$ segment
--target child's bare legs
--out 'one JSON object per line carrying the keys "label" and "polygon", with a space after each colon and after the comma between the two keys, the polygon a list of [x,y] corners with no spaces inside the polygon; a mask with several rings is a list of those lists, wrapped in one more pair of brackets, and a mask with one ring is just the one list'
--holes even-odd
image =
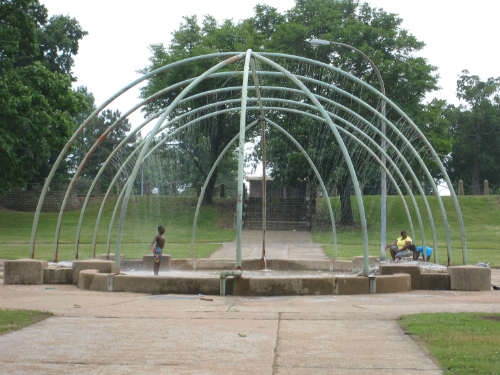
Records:
{"label": "child's bare legs", "polygon": [[156,262],[155,260],[154,265],[154,274],[156,277],[159,273],[160,266],[160,262]]}

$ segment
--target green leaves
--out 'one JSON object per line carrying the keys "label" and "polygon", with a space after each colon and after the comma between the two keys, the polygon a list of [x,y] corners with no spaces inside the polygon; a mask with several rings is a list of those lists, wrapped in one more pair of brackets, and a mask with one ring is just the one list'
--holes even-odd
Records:
{"label": "green leaves", "polygon": [[0,61],[0,139],[0,194],[2,195],[13,186],[22,186],[38,174],[40,179],[48,175],[48,170],[41,172],[42,167],[47,168],[50,157],[62,148],[71,134],[73,123],[71,117],[83,107],[83,97],[71,89],[71,77],[68,73],[73,64],[72,55],[78,51],[78,41],[87,33],[82,31],[77,21],[66,16],[52,17],[47,25],[47,9],[36,0],[0,0],[0,43],[2,50]]}

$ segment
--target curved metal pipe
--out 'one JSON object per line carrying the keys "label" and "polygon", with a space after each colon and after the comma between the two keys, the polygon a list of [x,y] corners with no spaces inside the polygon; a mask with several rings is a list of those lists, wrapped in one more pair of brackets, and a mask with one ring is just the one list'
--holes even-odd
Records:
{"label": "curved metal pipe", "polygon": [[369,269],[368,264],[368,237],[365,212],[364,209],[364,204],[362,198],[356,173],[349,154],[341,137],[329,116],[324,108],[320,103],[301,81],[299,80],[287,70],[274,62],[254,52],[254,57],[264,63],[269,65],[285,74],[290,80],[306,93],[309,98],[319,110],[334,134],[335,137],[341,149],[343,155],[348,167],[354,187],[357,200],[361,223],[363,239],[364,259],[363,275],[368,276]]}
{"label": "curved metal pipe", "polygon": [[54,176],[56,171],[73,143],[78,136],[99,112],[125,92],[136,85],[152,76],[164,71],[183,64],[199,60],[213,58],[217,58],[225,56],[234,56],[239,54],[235,52],[227,52],[223,53],[217,53],[193,57],[167,65],[149,73],[144,75],[126,86],[117,92],[109,98],[90,115],[73,134],[60,153],[49,174],[42,189],[35,214],[34,219],[30,244],[30,257],[34,259],[35,242],[39,219],[43,203],[50,184]]}
{"label": "curved metal pipe", "polygon": [[[452,185],[448,175],[437,154],[432,146],[425,136],[409,117],[397,106],[388,98],[370,85],[350,74],[332,66],[309,59],[296,56],[274,53],[262,53],[262,56],[284,57],[310,63],[327,68],[340,74],[360,84],[377,95],[394,109],[399,114],[404,118],[419,136],[426,146],[434,159],[438,165],[438,167],[449,187],[453,186]],[[432,176],[426,172],[428,178],[431,186],[437,193],[436,197],[442,213],[447,238],[448,258],[448,264],[450,265],[452,261],[451,240],[447,219],[443,204]],[[467,248],[464,224],[457,198],[453,189],[449,189],[456,211],[461,234],[462,245],[463,263],[467,265]],[[395,127],[393,127],[392,123],[384,117],[380,119],[393,128],[401,139],[405,138],[403,134]],[[419,163],[423,163],[419,155],[417,159]],[[380,118],[380,113],[376,112],[376,116]],[[414,148],[410,143],[408,147]]]}
{"label": "curved metal pipe", "polygon": [[[342,121],[354,129],[370,141],[377,149],[383,153],[398,173],[405,186],[409,192],[420,224],[420,229],[422,233],[422,240],[425,245],[425,237],[423,233],[423,227],[418,207],[415,201],[412,193],[403,176],[399,171],[396,165],[392,160],[380,147],[380,146],[365,133],[356,128],[353,124],[341,118],[338,119]],[[223,110],[202,117],[186,124],[172,133],[167,137],[163,139],[146,155],[145,160],[158,148],[167,141],[172,136],[183,129],[189,126],[194,122],[201,121],[204,117],[217,115],[221,112],[226,112],[227,110]],[[276,110],[281,110],[300,113],[314,118],[320,121],[325,122],[323,118],[311,114],[306,112],[284,108],[274,107],[265,107],[265,109]],[[122,165],[114,180],[111,183],[107,193],[112,189],[118,176],[138,149],[138,147]],[[110,225],[110,231],[113,226],[113,221],[116,211],[116,206],[115,208]],[[109,230],[108,235],[108,254],[111,234]],[[338,127],[341,130],[345,132],[348,136],[352,137],[352,134]],[[103,206],[107,200],[105,198],[101,207],[100,213],[102,213]],[[414,235],[413,225],[410,224],[413,238],[415,238]],[[309,106],[302,103],[296,103],[310,107],[312,109],[317,109],[313,106]],[[236,107],[229,110],[239,111],[241,108]],[[249,110],[257,110],[260,108],[254,107],[250,107]],[[99,221],[101,215],[98,215],[98,220],[95,227],[98,227]],[[339,117],[329,112],[328,112],[331,117]],[[201,195],[203,197],[203,190],[206,189],[206,181]],[[318,173],[317,175],[319,180],[322,181]],[[323,193],[327,196],[326,189]],[[411,168],[408,164],[409,169],[412,174]],[[192,248],[193,246],[193,235],[192,237]],[[197,212],[199,211],[199,203],[198,205]],[[193,225],[193,230],[194,232],[195,225]],[[279,99],[271,99],[275,101]],[[209,175],[214,172],[212,170]],[[124,191],[122,189],[122,197]],[[95,240],[93,245],[95,248]],[[335,233],[333,238],[336,238]],[[407,217],[409,214],[407,211]],[[411,219],[408,220],[411,223]],[[118,199],[117,206],[119,203]]]}
{"label": "curved metal pipe", "polygon": [[[167,110],[158,121],[151,133],[146,140],[142,150],[131,174],[130,179],[134,182],[145,155],[150,144],[160,127],[167,117],[184,97],[195,87],[210,74],[232,63],[241,59],[244,55],[240,54],[229,59],[223,61],[205,72],[198,77],[176,97],[170,105]],[[127,187],[122,206],[117,236],[115,255],[115,267],[119,273],[120,267],[120,260],[121,236],[125,219],[125,217],[128,206],[130,195],[132,191],[132,184],[128,184]]]}

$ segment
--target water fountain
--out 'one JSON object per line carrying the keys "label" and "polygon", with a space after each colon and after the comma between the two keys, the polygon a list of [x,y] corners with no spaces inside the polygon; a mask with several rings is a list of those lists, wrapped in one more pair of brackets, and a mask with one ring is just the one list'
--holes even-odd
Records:
{"label": "water fountain", "polygon": [[[384,94],[365,82],[333,66],[302,57],[248,50],[244,53],[217,53],[190,58],[167,65],[147,74],[123,88],[107,100],[76,130],[54,164],[43,188],[33,224],[30,257],[35,260],[35,241],[42,204],[56,170],[83,129],[104,109],[127,90],[153,76],[203,59],[215,61],[212,67],[200,75],[164,88],[132,108],[106,130],[91,148],[76,172],[66,193],[59,215],[54,243],[54,263],[58,262],[59,233],[68,198],[88,158],[117,124],[133,112],[166,93],[174,91],[178,94],[167,108],[159,110],[134,129],[110,155],[95,178],[84,203],[76,230],[74,259],[78,260],[81,227],[91,193],[103,173],[113,163],[118,167],[103,200],[96,222],[92,247],[92,258],[96,257],[97,232],[104,208],[115,185],[126,176],[126,182],[115,205],[107,237],[107,258],[111,255],[110,247],[115,218],[120,210],[113,262],[105,260],[89,260],[85,266],[81,260],[78,270],[98,269],[102,272],[75,271],[85,285],[96,290],[192,293],[196,291],[206,294],[231,290],[231,294],[319,294],[390,291],[394,281],[386,281],[388,277],[402,279],[396,283],[404,290],[411,288],[410,275],[370,275],[367,223],[358,173],[368,173],[368,164],[356,163],[362,167],[357,171],[351,157],[374,160],[385,172],[403,203],[411,234],[415,238],[412,216],[397,182],[402,182],[410,198],[419,225],[422,245],[426,247],[426,238],[419,208],[404,176],[410,176],[424,203],[430,224],[434,251],[434,262],[438,262],[438,248],[433,216],[418,176],[425,175],[429,186],[437,193],[436,182],[425,162],[435,162],[448,187],[452,185],[442,164],[432,146],[411,119]],[[249,269],[256,269],[273,268],[266,257],[266,199],[263,199],[263,236],[262,257],[254,262],[244,261],[241,256],[242,232],[244,149],[246,131],[257,124],[262,124],[261,138],[265,165],[265,139],[267,130],[272,128],[284,135],[300,152],[313,172],[324,197],[329,196],[322,177],[315,163],[323,163],[322,159],[315,161],[285,127],[300,118],[333,134],[338,153],[337,158],[346,164],[356,199],[362,235],[361,277],[335,275],[270,277],[253,277],[245,272]],[[191,258],[184,262],[192,268],[200,270],[203,262],[194,256],[195,231],[202,198],[215,168],[234,143],[238,142],[238,178],[235,261],[230,269],[220,272],[218,276],[197,274],[174,277],[155,277],[122,275],[122,237],[124,224],[135,181],[143,165],[159,148],[178,134],[187,131],[201,122],[225,114],[239,115],[239,131],[219,156],[205,180],[195,213],[191,241]],[[158,121],[136,149],[128,157],[119,156],[120,149],[135,134],[154,120]],[[334,213],[329,198],[327,201],[335,254],[332,262],[327,262],[321,272],[330,272],[343,263],[337,260],[337,237]],[[467,266],[467,249],[464,226],[455,192],[450,189],[461,233],[463,264]],[[438,202],[446,238],[448,265],[452,265],[451,241],[447,216],[438,192],[436,198]],[[210,104],[195,108],[190,107],[199,97],[211,97]],[[198,90],[200,82],[213,82],[223,87]],[[322,134],[310,133],[311,137],[322,138]],[[242,81],[241,85],[229,86],[234,81]],[[386,126],[390,133],[382,131]],[[263,177],[265,187],[265,167]]]}

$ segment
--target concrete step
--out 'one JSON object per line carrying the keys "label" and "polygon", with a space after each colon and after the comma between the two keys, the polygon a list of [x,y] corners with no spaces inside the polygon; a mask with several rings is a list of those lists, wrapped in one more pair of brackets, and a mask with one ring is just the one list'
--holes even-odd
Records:
{"label": "concrete step", "polygon": [[[266,220],[277,221],[305,221],[310,220],[310,216],[302,212],[300,213],[296,213],[292,214],[286,213],[287,214],[281,213],[266,213]],[[258,213],[244,212],[243,216],[245,220],[254,221],[262,221],[262,213]]]}
{"label": "concrete step", "polygon": [[[302,230],[309,231],[311,227],[310,222],[302,221],[295,222],[281,221],[266,221],[266,229],[269,230]],[[262,229],[262,222],[252,221],[243,221],[243,229]]]}

